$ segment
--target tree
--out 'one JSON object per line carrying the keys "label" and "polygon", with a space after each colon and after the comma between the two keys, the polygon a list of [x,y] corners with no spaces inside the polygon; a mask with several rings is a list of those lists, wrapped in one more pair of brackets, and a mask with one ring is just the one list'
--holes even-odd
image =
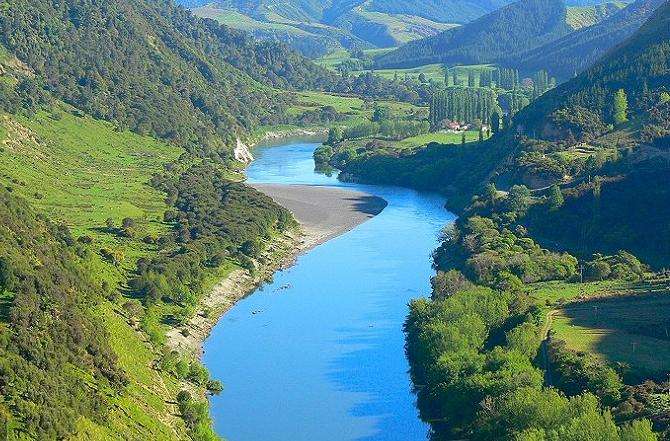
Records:
{"label": "tree", "polygon": [[507,206],[510,210],[515,212],[522,213],[526,211],[530,205],[532,200],[532,195],[530,191],[526,186],[522,185],[515,185],[510,188],[508,193],[506,202]]}
{"label": "tree", "polygon": [[390,119],[391,115],[391,112],[389,108],[384,106],[375,105],[374,112],[373,111],[372,121],[375,122],[379,122],[384,121]]}
{"label": "tree", "polygon": [[125,229],[133,228],[135,225],[135,220],[129,217],[127,217],[122,220],[122,228]]}
{"label": "tree", "polygon": [[614,95],[613,108],[613,117],[615,125],[620,125],[628,121],[628,101],[626,93],[623,89],[619,89]]}
{"label": "tree", "polygon": [[219,395],[222,392],[223,388],[223,384],[218,380],[211,380],[207,383],[207,387],[208,391],[215,395]]}
{"label": "tree", "polygon": [[14,278],[12,270],[9,264],[4,258],[0,258],[0,294],[6,290],[11,290],[12,282],[13,278]]}
{"label": "tree", "polygon": [[497,111],[492,114],[491,119],[491,128],[493,133],[495,134],[499,132],[501,128],[501,119],[500,115]]}
{"label": "tree", "polygon": [[624,426],[620,430],[620,437],[621,441],[655,441],[659,438],[653,431],[651,423],[649,420],[636,420],[629,424]]}
{"label": "tree", "polygon": [[550,210],[556,210],[564,205],[564,198],[559,186],[558,185],[554,185],[549,189],[548,204]]}
{"label": "tree", "polygon": [[344,132],[342,128],[340,127],[334,127],[329,130],[328,134],[328,138],[326,143],[329,145],[333,145],[338,143],[342,141]]}

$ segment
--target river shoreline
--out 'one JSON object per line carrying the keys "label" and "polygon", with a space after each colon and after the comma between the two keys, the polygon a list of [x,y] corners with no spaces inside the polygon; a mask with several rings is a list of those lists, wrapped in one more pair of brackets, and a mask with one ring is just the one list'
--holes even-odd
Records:
{"label": "river shoreline", "polygon": [[[293,266],[299,256],[324,243],[350,231],[383,211],[387,204],[383,199],[365,193],[329,187],[290,185],[275,185],[257,184],[253,187],[271,197],[279,204],[290,210],[300,225],[294,230],[272,238],[268,243],[265,250],[255,262],[257,270],[252,273],[243,269],[234,270],[212,288],[199,304],[197,313],[183,326],[171,329],[166,334],[168,347],[180,353],[193,355],[200,359],[203,354],[203,345],[212,330],[225,314],[238,302],[254,292],[257,288],[272,278],[275,273]],[[294,138],[292,131],[286,138]]]}

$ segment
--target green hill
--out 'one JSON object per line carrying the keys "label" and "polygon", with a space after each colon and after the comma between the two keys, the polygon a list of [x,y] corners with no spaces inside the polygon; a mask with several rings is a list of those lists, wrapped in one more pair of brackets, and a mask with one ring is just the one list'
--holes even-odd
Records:
{"label": "green hill", "polygon": [[[498,188],[508,189],[522,183],[543,196],[554,183],[563,186],[566,200],[563,208],[550,212],[530,212],[527,225],[544,243],[561,246],[579,255],[629,249],[655,266],[667,265],[670,248],[670,235],[666,227],[667,188],[655,184],[670,177],[667,159],[670,84],[669,32],[670,4],[665,2],[633,36],[579,76],[545,94],[514,117],[513,126],[486,142],[459,147],[434,144],[422,149],[390,155],[362,149],[360,154],[352,154],[343,166],[345,171],[365,180],[443,191],[450,196],[450,204],[458,209],[469,205],[472,194],[481,191],[486,182],[494,182]],[[615,112],[616,93],[625,94],[627,105],[625,112]]]}
{"label": "green hill", "polygon": [[104,7],[86,2],[56,4],[46,1],[16,1],[0,10],[0,42],[32,70],[38,82],[42,82],[60,99],[95,117],[115,122],[121,127],[173,141],[193,151],[223,151],[234,137],[271,118],[281,107],[283,101],[270,86],[299,87],[313,80],[324,72],[305,60],[286,51],[283,46],[266,43],[259,45],[242,34],[196,18],[170,1],[153,2],[138,0],[127,2],[115,0],[106,3]]}
{"label": "green hill", "polygon": [[590,66],[609,50],[622,42],[633,34],[651,15],[656,8],[664,2],[660,0],[638,0],[623,9],[596,24],[581,29],[562,38],[519,55],[516,60],[510,60],[510,64],[525,72],[534,72],[540,69],[545,69],[562,81],[568,79]]}
{"label": "green hill", "polygon": [[262,125],[285,119],[290,97],[286,90],[333,84],[333,75],[278,43],[257,43],[244,34],[198,18],[169,1],[113,0],[103,2],[28,0],[0,3],[0,333],[0,430],[11,439],[214,439],[205,398],[206,389],[220,390],[192,354],[172,352],[165,333],[192,317],[210,286],[233,270],[254,267],[256,255],[243,254],[250,248],[259,252],[294,224],[289,213],[258,192],[243,185],[231,156],[235,138],[248,137]]}
{"label": "green hill", "polygon": [[455,64],[478,64],[495,63],[567,35],[571,30],[566,21],[567,9],[563,0],[522,0],[491,13],[464,26],[446,31],[436,36],[409,43],[394,51],[375,59],[377,68],[404,68],[436,63]]}

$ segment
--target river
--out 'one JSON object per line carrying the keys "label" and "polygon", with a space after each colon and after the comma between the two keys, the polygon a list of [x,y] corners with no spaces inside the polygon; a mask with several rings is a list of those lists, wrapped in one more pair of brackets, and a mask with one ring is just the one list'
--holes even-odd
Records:
{"label": "river", "polygon": [[274,441],[423,440],[427,438],[428,426],[419,420],[408,372],[402,328],[410,299],[429,294],[431,270],[430,252],[437,247],[440,230],[456,217],[444,209],[443,197],[402,188],[341,183],[334,177],[315,173],[312,155],[318,144],[292,142],[281,146],[261,147],[253,151],[257,159],[248,169],[248,180],[254,183],[311,184],[351,188],[379,196],[388,202],[387,208],[373,219],[299,257],[296,265],[275,275],[274,280],[240,302],[221,319],[205,343],[203,361],[214,377],[224,382],[224,391],[211,399],[211,411],[217,433],[229,441]]}

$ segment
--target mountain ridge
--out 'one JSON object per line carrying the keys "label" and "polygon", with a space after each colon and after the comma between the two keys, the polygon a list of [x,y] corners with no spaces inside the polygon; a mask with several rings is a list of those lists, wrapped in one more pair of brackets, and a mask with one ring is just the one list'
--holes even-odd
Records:
{"label": "mountain ridge", "polygon": [[570,33],[571,29],[567,22],[567,6],[563,0],[520,0],[461,27],[446,31],[433,37],[409,43],[392,52],[377,58],[374,65],[379,68],[406,68],[435,63],[456,64],[472,64],[493,63],[562,37]]}

